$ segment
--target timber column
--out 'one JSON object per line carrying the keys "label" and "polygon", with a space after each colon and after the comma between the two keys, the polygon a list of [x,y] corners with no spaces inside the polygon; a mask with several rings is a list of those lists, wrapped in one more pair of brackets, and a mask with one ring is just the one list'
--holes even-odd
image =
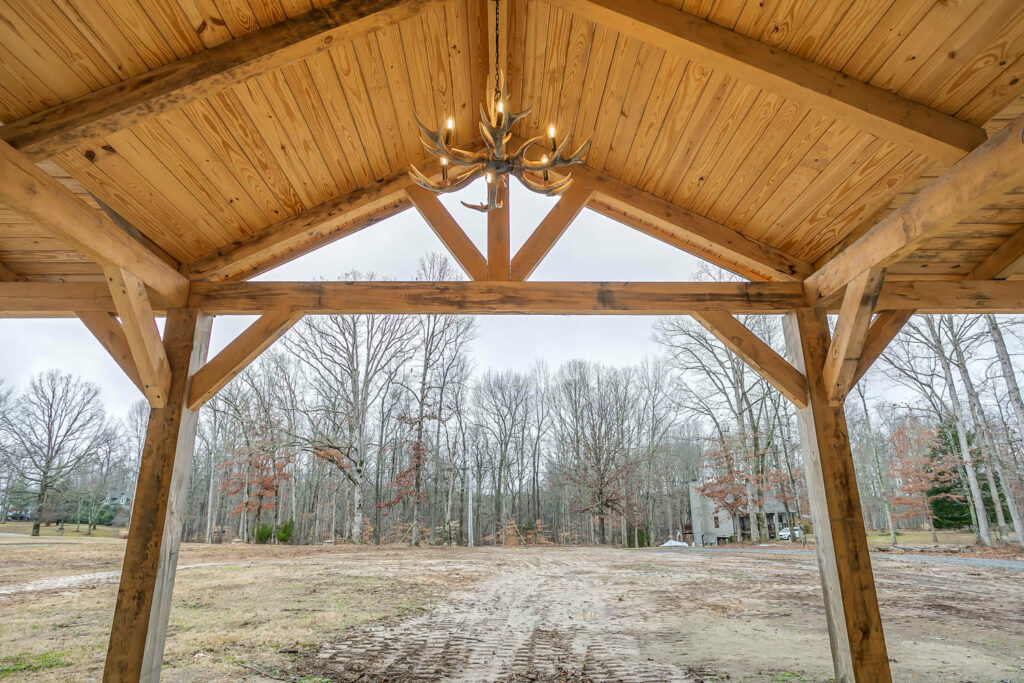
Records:
{"label": "timber column", "polygon": [[814,527],[817,556],[824,594],[824,601],[836,678],[839,683],[872,683],[892,681],[868,550],[844,409],[829,405],[822,373],[830,344],[827,316],[822,310],[799,308],[784,317],[784,328],[789,355],[795,367],[806,375],[808,391],[807,407],[798,410],[798,415],[808,494]]}
{"label": "timber column", "polygon": [[197,429],[198,413],[186,409],[192,376],[206,360],[212,319],[195,309],[173,309],[168,311],[163,339],[171,375],[166,407],[151,410],[140,466],[132,516],[109,643],[103,681],[158,681],[160,674],[182,527],[183,512]]}

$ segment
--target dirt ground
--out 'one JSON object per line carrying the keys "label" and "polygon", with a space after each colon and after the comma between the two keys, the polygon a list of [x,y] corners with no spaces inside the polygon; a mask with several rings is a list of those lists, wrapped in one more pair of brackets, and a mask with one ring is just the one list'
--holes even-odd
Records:
{"label": "dirt ground", "polygon": [[[826,681],[831,677],[831,663],[816,564],[812,554],[627,550],[604,548],[326,548],[183,545],[163,674],[165,681],[482,681]],[[1024,574],[1006,569],[925,562],[906,556],[878,556],[873,560],[895,681],[1024,681]],[[0,680],[96,680],[101,673],[123,543],[115,540],[14,542],[0,538]]]}

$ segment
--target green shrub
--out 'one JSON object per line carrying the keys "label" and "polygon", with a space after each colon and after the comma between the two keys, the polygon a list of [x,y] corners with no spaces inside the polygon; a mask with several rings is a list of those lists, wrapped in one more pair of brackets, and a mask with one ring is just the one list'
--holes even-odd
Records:
{"label": "green shrub", "polygon": [[255,529],[255,534],[256,542],[260,544],[265,544],[273,535],[274,531],[273,526],[267,523],[262,523]]}
{"label": "green shrub", "polygon": [[276,531],[276,536],[279,543],[285,544],[289,542],[294,532],[294,521],[290,518],[288,521],[278,527]]}

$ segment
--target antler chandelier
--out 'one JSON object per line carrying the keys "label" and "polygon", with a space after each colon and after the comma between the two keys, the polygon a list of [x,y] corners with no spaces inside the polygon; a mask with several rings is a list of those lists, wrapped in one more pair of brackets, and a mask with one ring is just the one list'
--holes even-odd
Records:
{"label": "antler chandelier", "polygon": [[[499,183],[507,184],[509,174],[514,175],[531,191],[550,196],[560,195],[572,184],[571,173],[552,181],[549,177],[549,170],[580,162],[592,138],[587,139],[569,156],[563,155],[572,136],[572,130],[559,144],[556,140],[554,124],[549,125],[547,132],[550,143],[550,154],[543,154],[536,162],[527,158],[526,152],[543,137],[535,136],[525,141],[513,153],[508,149],[512,126],[532,112],[532,106],[521,112],[506,111],[508,99],[504,73],[499,67],[499,0],[495,0],[495,58],[494,65],[495,81],[492,97],[486,109],[481,103],[480,131],[485,147],[483,152],[471,152],[453,147],[454,120],[450,115],[436,132],[426,126],[415,115],[417,125],[422,133],[421,142],[428,153],[440,159],[442,175],[440,182],[434,182],[414,166],[410,166],[410,177],[419,186],[438,193],[447,193],[459,191],[481,176],[487,180],[487,202],[479,204],[462,203],[469,208],[484,212],[503,207],[499,197]],[[463,169],[449,179],[449,165]]]}

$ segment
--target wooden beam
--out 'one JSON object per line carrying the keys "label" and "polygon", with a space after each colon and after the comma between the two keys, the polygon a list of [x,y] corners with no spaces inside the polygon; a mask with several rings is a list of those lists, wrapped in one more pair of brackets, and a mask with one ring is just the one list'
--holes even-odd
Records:
{"label": "wooden beam", "polygon": [[104,271],[121,324],[145,394],[151,406],[157,408],[165,407],[171,377],[166,354],[145,287],[142,282],[123,269],[108,266]]}
{"label": "wooden beam", "polygon": [[167,353],[171,370],[171,382],[165,407],[151,410],[135,493],[134,505],[111,629],[103,681],[155,681],[159,678],[182,527],[186,512],[187,491],[199,414],[186,408],[191,375],[204,361],[209,340],[210,319],[194,310],[174,309],[168,313],[166,328]]}
{"label": "wooden beam", "polygon": [[280,68],[355,37],[415,16],[433,0],[350,0],[331,4],[197,53],[45,110],[5,124],[0,130],[0,137],[35,160],[44,159],[134,125],[164,112],[233,87],[251,78]]}
{"label": "wooden beam", "polygon": [[1024,284],[1019,281],[979,281],[962,280],[950,281],[887,282],[883,285],[875,310],[915,310],[919,313],[1001,313],[1005,314],[1024,313]]}
{"label": "wooden beam", "polygon": [[[121,324],[112,313],[101,311],[75,311],[77,316],[133,383],[145,394],[144,386],[139,376]],[[0,282],[26,282],[25,279],[0,262]]]}
{"label": "wooden beam", "polygon": [[508,281],[511,276],[509,190],[506,182],[502,182],[501,178],[495,178],[498,185],[498,196],[501,207],[487,212],[487,249],[488,279],[494,281]]}
{"label": "wooden beam", "polygon": [[439,200],[436,194],[411,183],[405,190],[413,205],[445,246],[456,261],[472,280],[486,280],[488,275],[487,261],[455,220]]}
{"label": "wooden beam", "polygon": [[834,333],[822,373],[827,401],[834,406],[842,405],[853,384],[854,378],[866,340],[869,327],[885,276],[885,268],[876,268],[866,271],[847,286],[840,309]]}
{"label": "wooden beam", "polygon": [[822,374],[829,347],[828,323],[824,311],[799,308],[783,317],[789,356],[807,379],[809,405],[799,410],[798,416],[808,495],[814,527],[817,552],[836,681],[889,682],[891,676],[862,515],[856,478],[843,408],[829,405]]}
{"label": "wooden beam", "polygon": [[733,229],[615,179],[584,167],[573,167],[574,182],[590,187],[594,194],[588,204],[589,208],[673,246],[687,251],[716,265],[752,280],[801,281],[814,271],[811,265],[770,246],[745,237]]}
{"label": "wooden beam", "polygon": [[138,372],[132,351],[123,327],[114,314],[103,312],[92,312],[78,311],[76,315],[110,355],[132,383],[148,398],[146,387]]}
{"label": "wooden beam", "polygon": [[[800,283],[584,282],[383,282],[192,283],[192,300],[207,302],[211,314],[252,314],[291,307],[308,313],[325,312],[580,314],[593,313],[684,314],[694,310],[721,310],[737,313],[782,313],[805,303]],[[1020,281],[885,282],[875,310],[916,310],[921,313],[983,313],[1006,314],[1024,313]],[[117,312],[105,283],[0,282],[0,317],[65,317],[80,311]],[[164,299],[151,297],[152,306],[158,314],[170,307]],[[838,303],[820,309],[836,312]],[[256,297],[248,302],[241,300],[247,296]],[[375,305],[387,310],[374,310]]]}
{"label": "wooden beam", "polygon": [[868,330],[867,336],[851,385],[855,385],[870,368],[915,312],[911,310],[892,310],[882,312],[877,315]]}
{"label": "wooden beam", "polygon": [[1024,274],[1024,227],[1008,239],[973,270],[969,277],[975,280],[998,280]]}
{"label": "wooden beam", "polygon": [[290,282],[194,283],[189,304],[214,315],[259,313],[277,309],[300,310],[308,314],[347,313],[402,313],[415,314],[438,313],[471,314],[631,314],[664,315],[709,310],[729,310],[740,313],[782,313],[802,303],[802,289],[798,283],[669,283],[647,282],[624,283],[606,282],[394,282],[355,282]]}
{"label": "wooden beam", "polygon": [[728,313],[717,311],[707,311],[691,314],[693,318],[799,408],[805,407],[807,402],[807,388],[804,376],[784,358],[752,332],[741,322]]}
{"label": "wooden beam", "polygon": [[183,300],[187,290],[188,280],[174,268],[115,225],[106,215],[93,209],[60,183],[7,144],[0,141],[0,202],[23,214],[82,254],[103,266],[114,266],[124,269],[152,288],[168,296]]}
{"label": "wooden beam", "polygon": [[511,280],[526,280],[532,273],[590,199],[592,195],[592,189],[587,183],[575,183],[562,194],[557,203],[546,215],[513,257],[511,264]]}
{"label": "wooden beam", "polygon": [[816,299],[826,297],[840,290],[866,269],[892,265],[912,252],[926,239],[968,218],[971,213],[1024,182],[1024,116],[1020,116],[916,195],[912,200],[877,223],[866,233],[827,262],[806,280],[810,295]]}
{"label": "wooden beam", "polygon": [[265,228],[247,238],[221,247],[190,263],[183,269],[190,280],[227,281],[248,278],[336,240],[355,233],[411,206],[406,190],[413,184],[405,170],[391,176],[368,188],[363,188],[330,200]]}
{"label": "wooden beam", "polygon": [[552,4],[586,19],[603,24],[625,35],[688,57],[738,79],[834,116],[866,132],[921,152],[941,162],[952,164],[986,139],[982,129],[785,51],[653,0],[549,0]]}
{"label": "wooden beam", "polygon": [[187,406],[189,410],[197,410],[210,399],[296,323],[303,317],[303,313],[287,310],[276,310],[264,314],[237,337],[225,348],[196,372],[193,378]]}

